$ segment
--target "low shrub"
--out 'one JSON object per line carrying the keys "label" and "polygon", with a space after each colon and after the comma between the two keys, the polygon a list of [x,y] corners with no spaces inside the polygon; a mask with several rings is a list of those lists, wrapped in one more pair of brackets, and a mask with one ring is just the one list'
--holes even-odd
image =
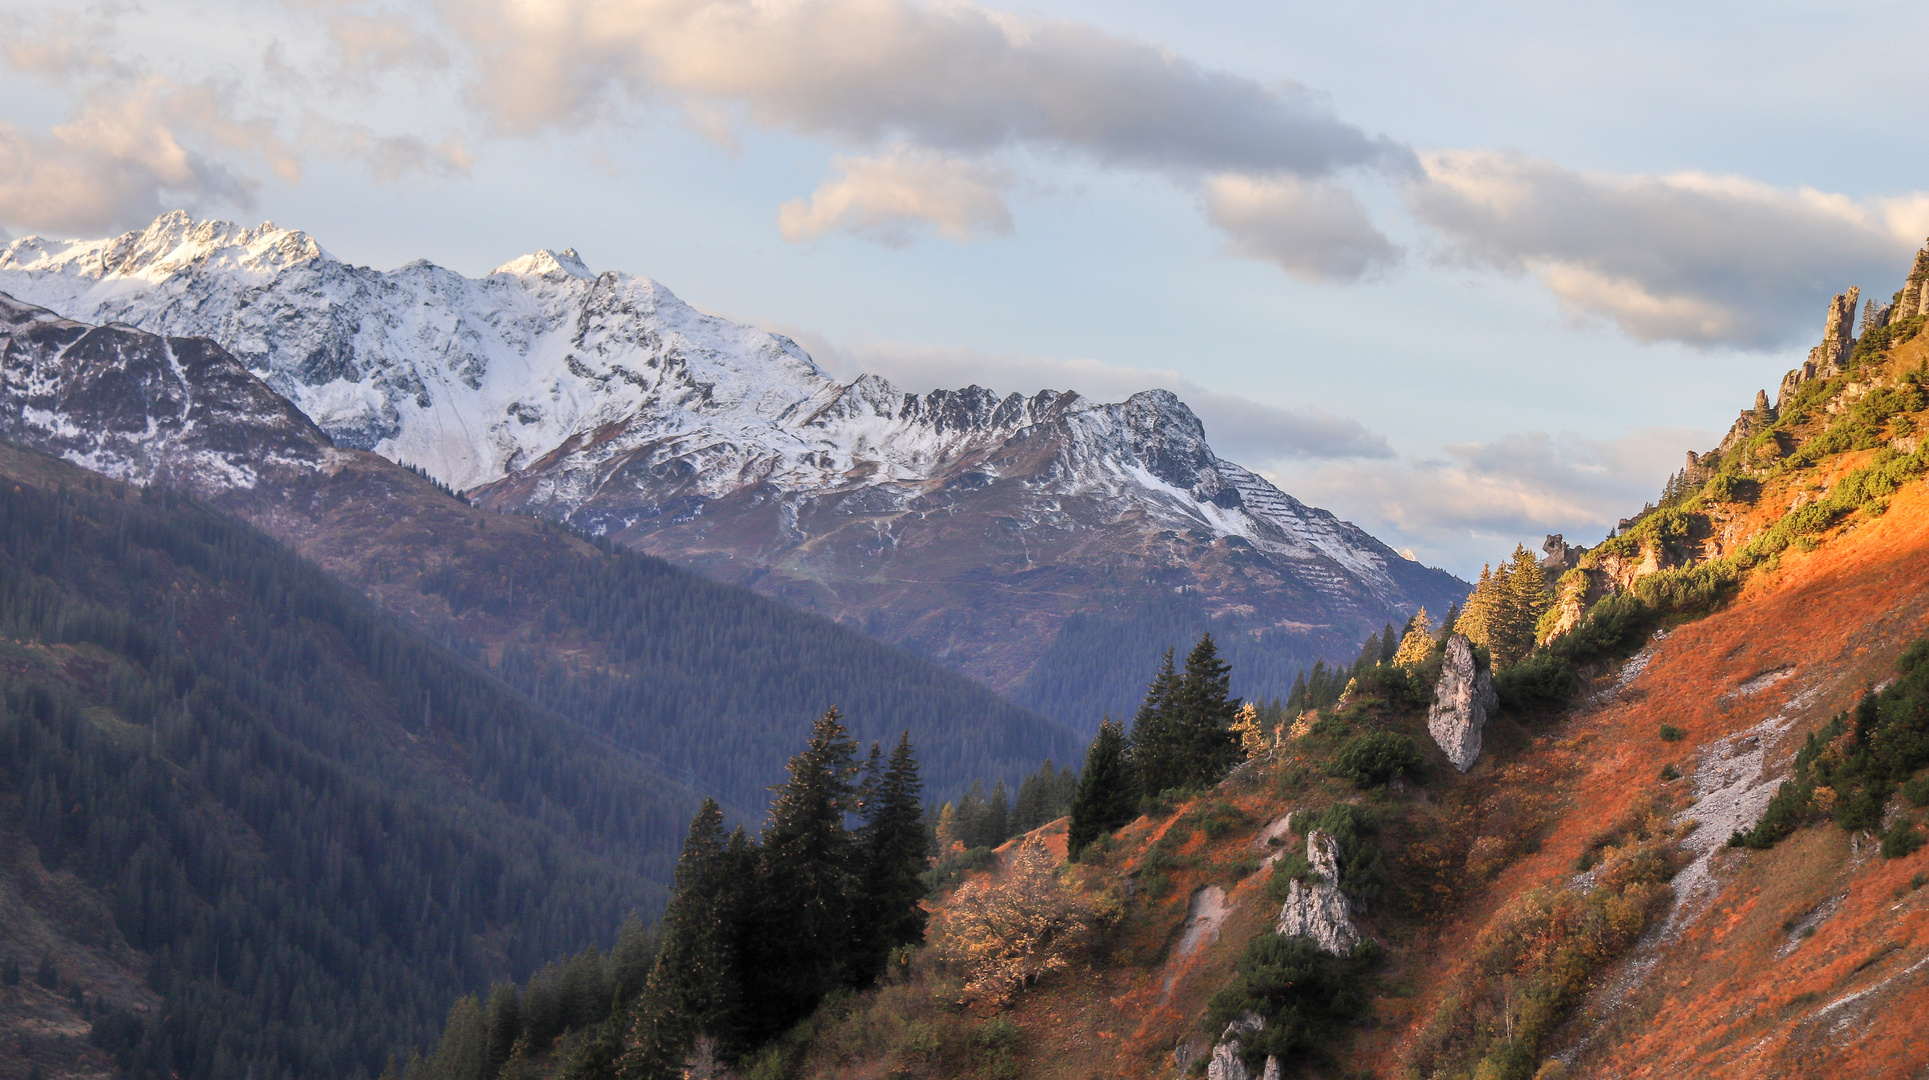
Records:
{"label": "low shrub", "polygon": [[1542,650],[1495,674],[1494,685],[1501,710],[1516,716],[1543,715],[1559,711],[1581,692],[1583,682],[1567,658],[1558,653]]}
{"label": "low shrub", "polygon": [[1335,758],[1333,772],[1349,779],[1361,788],[1380,787],[1402,772],[1417,772],[1422,764],[1422,757],[1412,739],[1401,733],[1379,728],[1354,737],[1342,746]]}
{"label": "low shrub", "polygon": [[1909,781],[1901,785],[1900,791],[1902,795],[1912,806],[1921,807],[1929,804],[1929,778],[1922,778]]}
{"label": "low shrub", "polygon": [[1370,1014],[1371,974],[1381,963],[1382,951],[1371,942],[1361,942],[1348,957],[1335,957],[1321,951],[1310,938],[1263,933],[1253,938],[1235,964],[1234,978],[1210,1000],[1206,1024],[1216,1037],[1232,1021],[1253,1013],[1264,1022],[1260,1031],[1241,1038],[1241,1053],[1252,1075],[1258,1075],[1267,1056],[1275,1056],[1286,1062],[1331,1063],[1349,1039],[1351,1030]]}
{"label": "low shrub", "polygon": [[1659,727],[1659,738],[1665,742],[1679,742],[1685,738],[1686,733],[1683,729],[1663,722]]}
{"label": "low shrub", "polygon": [[1929,763],[1929,637],[1914,642],[1897,662],[1897,677],[1885,690],[1865,692],[1852,713],[1836,714],[1827,725],[1812,734],[1796,756],[1789,780],[1778,790],[1756,824],[1731,836],[1731,846],[1766,849],[1810,821],[1829,816],[1847,831],[1874,830],[1882,825],[1883,806],[1900,784],[1906,797],[1922,791],[1904,782]]}

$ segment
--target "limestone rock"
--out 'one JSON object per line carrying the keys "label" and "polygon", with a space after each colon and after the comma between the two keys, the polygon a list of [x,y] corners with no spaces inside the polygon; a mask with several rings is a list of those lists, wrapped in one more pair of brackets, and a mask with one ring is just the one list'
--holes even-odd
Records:
{"label": "limestone rock", "polygon": [[1566,544],[1562,534],[1547,534],[1542,547],[1544,557],[1540,563],[1543,569],[1559,572],[1574,568],[1578,564],[1580,556],[1587,549]]}
{"label": "limestone rock", "polygon": [[1307,856],[1313,867],[1313,881],[1295,880],[1289,884],[1288,897],[1281,910],[1276,929],[1279,934],[1290,937],[1301,936],[1311,938],[1320,950],[1336,956],[1347,955],[1360,938],[1351,918],[1351,905],[1339,888],[1338,845],[1331,835],[1314,829],[1306,838]]}
{"label": "limestone rock", "polygon": [[1435,689],[1435,701],[1429,712],[1428,727],[1431,735],[1457,769],[1464,772],[1472,766],[1481,751],[1481,729],[1498,704],[1490,672],[1480,669],[1475,661],[1470,640],[1463,634],[1456,633],[1448,641],[1442,673]]}
{"label": "limestone rock", "polygon": [[[1264,1021],[1255,1013],[1248,1013],[1228,1025],[1219,1043],[1215,1046],[1206,1071],[1208,1080],[1255,1080],[1241,1058],[1241,1039],[1262,1030]],[[1281,1069],[1278,1057],[1268,1056],[1259,1080],[1280,1080]]]}

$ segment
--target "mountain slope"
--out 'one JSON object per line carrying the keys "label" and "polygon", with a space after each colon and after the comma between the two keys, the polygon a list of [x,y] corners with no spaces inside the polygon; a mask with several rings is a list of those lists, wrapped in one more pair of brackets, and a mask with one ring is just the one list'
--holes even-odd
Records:
{"label": "mountain slope", "polygon": [[861,738],[889,742],[909,728],[934,791],[951,793],[986,775],[1020,778],[1046,757],[1070,761],[1078,749],[1070,732],[953,673],[820,619],[634,553],[589,543],[548,522],[474,508],[413,473],[372,454],[338,448],[303,415],[204,339],[164,338],[123,326],[89,327],[0,296],[0,432],[133,482],[174,484],[274,535],[429,636],[457,647],[526,693],[657,763],[659,768],[739,807],[757,807],[810,719],[837,704]]}
{"label": "mountain slope", "polygon": [[0,950],[32,972],[43,961],[67,1001],[22,986],[0,991],[0,1024],[24,1040],[18,1065],[72,1063],[84,1034],[134,1072],[189,1077],[374,1075],[393,1047],[421,1038],[455,995],[610,939],[625,913],[656,910],[692,797],[604,738],[544,709],[378,613],[363,599],[256,531],[172,494],[124,486],[35,452],[0,443],[0,769],[0,833],[10,849],[0,890],[12,903]]}
{"label": "mountain slope", "polygon": [[[1922,315],[1884,321],[1878,308],[1861,338],[1833,336],[1771,406],[1764,393],[1714,452],[1691,456],[1660,501],[1595,548],[1562,552],[1541,580],[1575,615],[1511,667],[1449,642],[1417,642],[1405,662],[1364,669],[1336,706],[1276,732],[1214,789],[1163,800],[1065,865],[1066,822],[1053,823],[986,860],[955,850],[938,867],[929,941],[876,990],[827,1003],[809,1023],[757,1053],[754,1067],[801,1077],[1126,1076],[1395,1076],[1450,1080],[1562,1080],[1569,1077],[1920,1077],[1929,1065],[1929,819],[1929,343]],[[1475,756],[1452,763],[1441,748],[1467,749],[1460,724],[1474,725]],[[1929,280],[1927,248],[1903,295]],[[1491,677],[1499,711],[1477,702]],[[1040,844],[1056,867],[1034,874]]]}
{"label": "mountain slope", "polygon": [[[1424,604],[1440,609],[1465,595],[1465,583],[1405,560],[1355,527],[1294,500],[1254,474],[1212,454],[1198,420],[1173,395],[1153,390],[1110,405],[1056,392],[1002,398],[979,387],[910,395],[873,376],[839,385],[787,339],[696,312],[651,280],[612,272],[593,276],[573,253],[536,252],[475,281],[421,261],[384,274],[338,262],[306,235],[265,225],[253,231],[169,214],[141,232],[101,241],[18,240],[0,252],[0,288],[71,317],[215,339],[343,445],[418,465],[492,508],[540,513],[869,630],[1087,726],[1089,706],[1129,707],[1157,645],[1106,679],[1097,698],[1067,688],[1106,666],[1106,650],[1071,639],[1040,655],[1073,614],[1120,632],[1146,616],[1242,637],[1280,680],[1317,656],[1337,657],[1367,632]],[[1256,682],[1247,693],[1283,693],[1286,687]]]}

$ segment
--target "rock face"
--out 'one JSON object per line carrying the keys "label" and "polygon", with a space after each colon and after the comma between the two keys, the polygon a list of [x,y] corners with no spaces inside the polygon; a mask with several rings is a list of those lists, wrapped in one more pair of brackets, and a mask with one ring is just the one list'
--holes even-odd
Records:
{"label": "rock face", "polygon": [[287,485],[292,479],[321,471],[335,452],[327,435],[217,345],[201,338],[164,338],[120,326],[89,326],[0,294],[0,434],[47,449],[79,465],[136,483],[158,483],[191,491],[208,500],[238,489]]}
{"label": "rock face", "polygon": [[1929,312],[1929,243],[1918,253],[1910,273],[1903,286],[1894,299],[1891,310],[1891,320],[1899,321]]}
{"label": "rock face", "polygon": [[[340,262],[306,234],[266,224],[250,229],[170,213],[142,231],[100,241],[19,240],[0,248],[0,289],[71,318],[214,340],[342,447],[365,450],[423,469],[486,507],[556,519],[853,625],[1008,691],[1021,690],[1065,622],[1078,615],[1094,650],[1157,610],[1221,623],[1273,651],[1246,661],[1255,672],[1349,654],[1367,631],[1464,597],[1467,584],[1406,559],[1356,527],[1297,501],[1251,471],[1216,456],[1197,417],[1172,393],[1154,389],[1108,404],[1064,392],[1002,396],[980,387],[909,394],[874,376],[833,380],[790,339],[696,311],[648,277],[591,272],[573,250],[536,252],[474,279],[419,261],[385,273]],[[1125,700],[1080,704],[1077,724],[1108,707],[1129,707],[1156,652],[1121,663]],[[1069,685],[1079,661],[1067,657],[1059,685]]]}
{"label": "rock face", "polygon": [[[1227,1026],[1219,1042],[1214,1048],[1206,1069],[1208,1080],[1255,1080],[1241,1057],[1242,1039],[1263,1030],[1263,1020],[1254,1013],[1247,1013]],[[1281,1070],[1279,1059],[1268,1055],[1259,1080],[1280,1080]]]}
{"label": "rock face", "polygon": [[1306,838],[1307,856],[1312,865],[1314,881],[1295,880],[1289,884],[1288,897],[1281,910],[1275,930],[1281,935],[1310,937],[1321,950],[1336,956],[1346,955],[1359,940],[1359,934],[1351,919],[1351,904],[1339,887],[1338,844],[1330,835],[1314,829]]}
{"label": "rock face", "polygon": [[1498,704],[1490,672],[1478,667],[1469,638],[1456,632],[1448,641],[1441,675],[1435,689],[1435,701],[1429,710],[1428,728],[1431,735],[1457,769],[1464,772],[1474,764],[1480,752],[1482,727]]}

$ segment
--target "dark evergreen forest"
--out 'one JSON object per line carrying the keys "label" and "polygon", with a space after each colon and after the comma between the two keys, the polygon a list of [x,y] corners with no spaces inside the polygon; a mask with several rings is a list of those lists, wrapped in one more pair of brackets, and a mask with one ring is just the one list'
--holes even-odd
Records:
{"label": "dark evergreen forest", "polygon": [[[544,706],[561,712],[660,762],[666,772],[742,811],[761,806],[784,772],[789,747],[827,707],[836,706],[858,740],[891,742],[906,728],[917,742],[927,782],[941,796],[961,792],[977,777],[1004,777],[1015,783],[1045,758],[1074,756],[1079,740],[1066,727],[1010,702],[968,678],[827,620],[602,541],[600,557],[521,562],[492,575],[431,573],[423,589],[445,598],[453,611],[528,612],[529,630],[503,645],[494,672]],[[583,663],[585,644],[598,662]]]}
{"label": "dark evergreen forest", "polygon": [[160,1015],[95,1025],[133,1075],[193,1077],[373,1076],[394,1047],[431,1039],[452,998],[612,937],[627,912],[656,915],[694,799],[607,739],[537,706],[464,660],[401,629],[355,594],[252,530],[163,492],[130,489],[28,452],[0,450],[0,665],[0,812],[15,815],[50,869],[69,869],[107,896],[122,935],[153,959],[148,980],[164,1000]]}

